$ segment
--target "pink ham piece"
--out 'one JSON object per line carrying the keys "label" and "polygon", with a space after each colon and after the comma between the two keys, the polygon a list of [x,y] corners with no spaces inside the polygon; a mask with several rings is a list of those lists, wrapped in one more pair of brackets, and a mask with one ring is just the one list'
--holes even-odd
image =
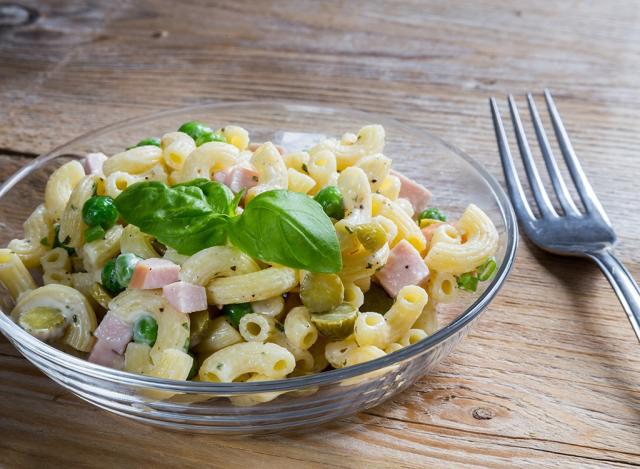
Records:
{"label": "pink ham piece", "polygon": [[409,285],[419,285],[427,279],[429,275],[429,270],[419,252],[407,241],[403,239],[390,252],[387,262],[383,268],[377,272],[376,277],[381,285],[390,296],[395,298],[402,288]]}
{"label": "pink ham piece", "polygon": [[101,153],[90,153],[86,155],[83,164],[84,168],[87,174],[96,175],[103,175],[103,164],[108,158],[105,154]]}
{"label": "pink ham piece", "polygon": [[413,207],[415,213],[417,214],[427,208],[427,205],[431,197],[431,192],[423,186],[398,172],[392,169],[390,173],[400,179],[401,185],[399,197],[408,199]]}
{"label": "pink ham piece", "polygon": [[123,354],[132,337],[132,326],[123,321],[111,312],[109,311],[104,317],[97,328],[94,332],[94,336],[96,337],[102,342],[109,344],[113,351],[119,354]]}
{"label": "pink ham piece", "polygon": [[230,168],[225,180],[225,184],[230,188],[232,192],[237,193],[244,189],[250,189],[258,184],[258,173],[253,168],[237,165]]}
{"label": "pink ham piece", "polygon": [[111,347],[109,342],[99,339],[95,344],[89,356],[88,361],[104,366],[117,369],[122,369],[124,365],[124,359],[123,355],[116,353]]}
{"label": "pink ham piece", "polygon": [[205,287],[186,282],[180,281],[163,286],[163,295],[169,304],[178,311],[182,313],[189,313],[208,309],[207,298]]}
{"label": "pink ham piece", "polygon": [[216,172],[212,178],[217,181],[224,184],[231,189],[232,192],[237,193],[244,189],[250,189],[258,184],[258,173],[252,168],[239,164],[230,167],[222,171]]}
{"label": "pink ham piece", "polygon": [[219,171],[215,173],[214,172],[213,179],[221,184],[225,184],[226,179],[228,175],[228,171],[230,168],[226,170]]}
{"label": "pink ham piece", "polygon": [[442,222],[435,222],[425,227],[421,230],[425,238],[428,243],[430,242],[436,230],[439,226],[443,224]]}
{"label": "pink ham piece", "polygon": [[154,258],[150,258],[137,263],[129,285],[130,288],[145,289],[152,289],[161,288],[167,285],[179,281],[180,266],[166,259]]}

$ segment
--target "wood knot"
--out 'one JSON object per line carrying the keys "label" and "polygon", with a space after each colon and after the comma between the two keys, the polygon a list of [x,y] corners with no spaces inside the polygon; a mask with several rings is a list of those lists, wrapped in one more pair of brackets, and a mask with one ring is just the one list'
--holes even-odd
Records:
{"label": "wood knot", "polygon": [[495,417],[495,412],[488,408],[480,407],[473,410],[472,413],[473,418],[477,419],[478,420],[489,420]]}
{"label": "wood knot", "polygon": [[36,9],[13,3],[2,3],[0,6],[0,28],[5,27],[17,27],[31,24],[37,20],[39,15]]}

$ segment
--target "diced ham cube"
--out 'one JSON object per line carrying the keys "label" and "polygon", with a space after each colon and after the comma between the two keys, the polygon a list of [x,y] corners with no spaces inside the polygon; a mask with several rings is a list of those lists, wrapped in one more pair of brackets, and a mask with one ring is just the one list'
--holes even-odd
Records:
{"label": "diced ham cube", "polygon": [[123,355],[116,353],[111,347],[109,342],[99,339],[95,344],[87,361],[101,365],[116,369],[122,369],[124,365],[124,359]]}
{"label": "diced ham cube", "polygon": [[429,270],[419,252],[407,241],[403,239],[390,252],[387,262],[383,268],[377,272],[376,277],[381,285],[391,297],[396,297],[400,290],[404,287],[410,285],[420,285],[429,277]]}
{"label": "diced ham cube", "polygon": [[213,178],[216,181],[222,184],[225,184],[226,179],[228,175],[228,169],[220,171],[214,173]]}
{"label": "diced ham cube", "polygon": [[231,168],[226,176],[225,183],[234,193],[238,193],[243,189],[250,189],[258,184],[258,173],[253,168],[244,166],[236,165]]}
{"label": "diced ham cube", "polygon": [[430,242],[436,230],[439,226],[443,224],[443,222],[434,222],[425,227],[421,230],[428,244]]}
{"label": "diced ham cube", "polygon": [[83,166],[87,174],[96,175],[103,175],[103,164],[108,158],[105,154],[101,153],[88,153],[85,158]]}
{"label": "diced ham cube", "polygon": [[96,337],[102,342],[109,344],[113,351],[119,354],[123,354],[132,337],[132,325],[125,322],[109,311],[104,317],[94,333],[95,338]]}
{"label": "diced ham cube", "polygon": [[418,214],[426,208],[431,197],[431,192],[420,184],[392,169],[390,173],[399,178],[401,182],[399,197],[408,199],[411,203],[416,214]]}
{"label": "diced ham cube", "polygon": [[213,175],[213,179],[216,181],[224,184],[230,188],[232,192],[237,193],[244,189],[250,189],[258,184],[258,174],[253,167],[243,164],[238,164],[217,172]]}
{"label": "diced ham cube", "polygon": [[152,289],[161,288],[167,285],[179,281],[180,266],[166,259],[154,258],[150,258],[137,263],[129,285],[130,288],[145,289]]}
{"label": "diced ham cube", "polygon": [[186,282],[180,281],[163,286],[163,295],[169,304],[178,311],[184,313],[188,313],[205,310],[207,309],[207,297],[205,287]]}

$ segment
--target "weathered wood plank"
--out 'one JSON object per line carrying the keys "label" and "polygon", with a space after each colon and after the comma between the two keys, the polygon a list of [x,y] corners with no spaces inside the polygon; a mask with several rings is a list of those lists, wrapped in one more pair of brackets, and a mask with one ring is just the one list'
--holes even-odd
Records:
{"label": "weathered wood plank", "polygon": [[[477,158],[501,180],[486,98],[551,88],[585,169],[621,237],[620,255],[634,275],[640,278],[640,228],[635,215],[640,204],[636,181],[640,168],[637,150],[640,127],[640,28],[640,6],[635,2],[562,2],[436,1],[346,2],[220,1],[214,6],[195,0],[175,5],[165,0],[138,2],[24,1],[41,14],[32,26],[0,29],[0,182],[31,158],[86,131],[143,113],[206,101],[282,99],[312,101],[382,113],[444,138]],[[511,279],[468,337],[438,371],[384,405],[309,434],[249,439],[234,439],[169,433],[111,416],[71,396],[41,374],[4,341],[0,341],[0,462],[7,466],[192,466],[246,467],[247,460],[260,467],[417,467],[449,465],[495,467],[619,467],[640,464],[640,413],[638,345],[613,292],[596,268],[583,261],[550,257],[523,240]]]}

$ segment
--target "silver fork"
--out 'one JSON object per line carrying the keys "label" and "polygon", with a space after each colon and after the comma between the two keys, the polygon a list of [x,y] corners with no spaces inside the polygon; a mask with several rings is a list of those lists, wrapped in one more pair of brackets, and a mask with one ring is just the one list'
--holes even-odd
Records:
{"label": "silver fork", "polygon": [[563,213],[558,213],[552,204],[535,165],[513,96],[509,95],[508,102],[517,142],[531,190],[540,215],[534,215],[525,195],[513,161],[495,98],[489,99],[497,141],[508,190],[516,213],[527,236],[541,249],[560,255],[584,257],[594,260],[607,278],[618,296],[639,341],[640,339],[640,289],[628,271],[611,251],[617,240],[616,235],[604,210],[584,173],[570,141],[550,92],[545,90],[545,99],[558,143],[584,209],[584,214],[579,210],[568,191],[551,148],[531,93],[527,95],[528,105],[536,135],[551,182]]}

